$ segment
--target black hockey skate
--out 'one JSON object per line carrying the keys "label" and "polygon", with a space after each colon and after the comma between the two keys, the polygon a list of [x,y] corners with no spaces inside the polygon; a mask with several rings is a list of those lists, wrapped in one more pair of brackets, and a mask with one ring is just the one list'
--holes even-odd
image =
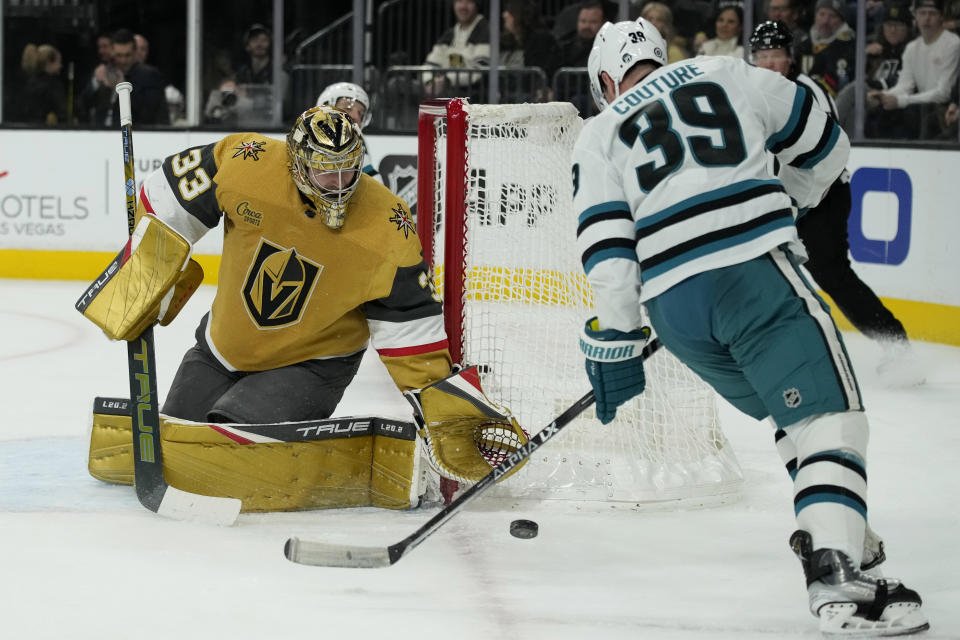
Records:
{"label": "black hockey skate", "polygon": [[922,601],[919,595],[896,580],[872,575],[857,568],[845,553],[832,549],[812,549],[812,538],[806,531],[798,530],[791,536],[790,545],[802,563],[806,578],[811,612],[819,618],[821,632],[827,636],[866,637],[881,637],[911,634],[928,629],[929,624],[921,609]]}

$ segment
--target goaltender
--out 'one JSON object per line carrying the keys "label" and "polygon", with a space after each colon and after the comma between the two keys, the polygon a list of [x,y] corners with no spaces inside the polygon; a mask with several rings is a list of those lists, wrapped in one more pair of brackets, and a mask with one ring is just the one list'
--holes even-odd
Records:
{"label": "goaltender", "polygon": [[181,286],[196,263],[189,260],[191,246],[223,220],[223,248],[217,291],[211,307],[196,329],[196,344],[185,353],[161,410],[163,415],[201,423],[257,424],[324,419],[331,415],[356,374],[368,343],[372,343],[397,387],[407,395],[437,471],[456,480],[476,481],[491,470],[476,444],[489,445],[489,423],[497,422],[511,449],[527,440],[507,410],[491,404],[483,394],[475,370],[452,370],[440,299],[405,202],[361,171],[365,145],[358,125],[341,109],[319,105],[300,114],[284,143],[256,133],[232,134],[213,144],[191,148],[166,158],[161,168],[146,178],[140,191],[137,228],[127,249],[131,256],[83,313],[114,339],[131,340],[168,311],[167,302],[188,287]]}

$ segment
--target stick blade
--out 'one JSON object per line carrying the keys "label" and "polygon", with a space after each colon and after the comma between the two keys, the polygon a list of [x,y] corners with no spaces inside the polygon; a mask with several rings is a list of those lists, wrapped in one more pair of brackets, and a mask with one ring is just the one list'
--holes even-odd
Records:
{"label": "stick blade", "polygon": [[392,565],[388,547],[366,547],[351,545],[342,545],[302,540],[294,537],[287,540],[284,549],[286,558],[295,563],[314,566],[352,568],[378,568]]}
{"label": "stick blade", "polygon": [[230,526],[235,523],[240,512],[242,503],[240,499],[208,496],[186,492],[171,486],[167,486],[156,510],[157,514],[169,518],[184,521],[192,521],[221,526]]}

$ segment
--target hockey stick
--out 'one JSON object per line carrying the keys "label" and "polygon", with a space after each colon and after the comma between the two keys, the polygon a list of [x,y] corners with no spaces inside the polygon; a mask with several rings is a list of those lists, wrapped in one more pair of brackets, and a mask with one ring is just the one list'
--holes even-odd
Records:
{"label": "hockey stick", "polygon": [[[206,496],[186,492],[169,486],[164,479],[159,427],[159,413],[153,331],[149,326],[138,338],[128,342],[128,366],[133,426],[133,449],[135,486],[137,497],[143,506],[160,515],[181,520],[194,520],[223,525],[234,524],[241,507],[241,500]],[[137,202],[132,138],[131,83],[122,81],[116,87],[118,98],[123,149],[128,234],[133,235]]]}
{"label": "hockey stick", "polygon": [[[399,542],[385,547],[379,547],[333,544],[304,540],[294,537],[288,539],[284,548],[286,558],[294,563],[317,566],[353,568],[375,568],[393,565],[463,509],[465,505],[485,491],[563,429],[583,411],[596,401],[592,389],[515,452],[510,454],[507,458],[417,530]],[[641,357],[646,360],[662,346],[659,340],[655,338],[644,347]]]}

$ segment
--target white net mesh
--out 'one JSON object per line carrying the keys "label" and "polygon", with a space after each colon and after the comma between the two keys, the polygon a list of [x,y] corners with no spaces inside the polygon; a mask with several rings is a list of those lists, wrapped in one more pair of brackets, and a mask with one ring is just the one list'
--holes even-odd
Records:
{"label": "white net mesh", "polygon": [[[590,388],[577,340],[584,321],[591,316],[592,296],[575,249],[576,215],[573,211],[570,181],[570,151],[583,124],[570,103],[540,105],[466,105],[469,121],[466,164],[468,181],[465,229],[463,336],[449,336],[463,343],[463,362],[480,364],[484,387],[490,398],[511,409],[528,433],[543,428]],[[644,502],[715,496],[735,492],[743,479],[737,461],[720,428],[714,392],[663,348],[646,362],[647,390],[633,402],[619,409],[615,422],[601,426],[592,408],[536,453],[523,470],[494,491],[516,497]],[[434,262],[439,286],[444,286],[444,167],[446,163],[446,122],[436,119],[435,221]]]}

